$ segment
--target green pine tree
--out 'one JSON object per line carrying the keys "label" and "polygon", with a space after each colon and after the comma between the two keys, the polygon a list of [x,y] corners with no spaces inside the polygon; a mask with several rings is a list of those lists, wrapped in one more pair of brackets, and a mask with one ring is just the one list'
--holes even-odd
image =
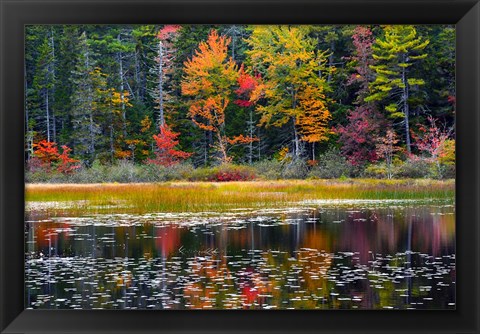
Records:
{"label": "green pine tree", "polygon": [[404,117],[405,136],[407,152],[411,153],[410,126],[410,112],[409,107],[410,87],[424,85],[425,80],[411,76],[411,67],[419,60],[426,58],[427,54],[422,52],[429,43],[429,40],[417,36],[417,32],[414,26],[408,25],[385,26],[383,38],[377,38],[373,46],[373,58],[378,62],[370,67],[376,72],[376,77],[370,86],[371,94],[365,100],[366,102],[375,101],[382,101],[385,105],[385,110],[394,118]]}

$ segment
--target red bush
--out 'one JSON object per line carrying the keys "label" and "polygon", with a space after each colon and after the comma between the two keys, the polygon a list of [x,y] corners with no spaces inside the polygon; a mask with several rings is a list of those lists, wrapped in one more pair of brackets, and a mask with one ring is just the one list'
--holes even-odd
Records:
{"label": "red bush", "polygon": [[255,178],[253,171],[247,168],[231,167],[221,168],[210,177],[208,181],[220,182],[243,181],[249,181]]}

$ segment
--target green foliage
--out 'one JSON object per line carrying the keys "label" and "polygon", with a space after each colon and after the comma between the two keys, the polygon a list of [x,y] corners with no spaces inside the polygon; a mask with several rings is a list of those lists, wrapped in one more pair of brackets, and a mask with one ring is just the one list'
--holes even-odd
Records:
{"label": "green foliage", "polygon": [[431,176],[431,172],[433,167],[432,163],[423,159],[416,159],[414,160],[407,160],[404,162],[397,163],[394,167],[394,177],[399,178],[426,178]]}
{"label": "green foliage", "polygon": [[293,159],[292,161],[286,163],[285,162],[282,170],[281,177],[284,179],[303,179],[307,176],[308,172],[308,166],[304,159]]}
{"label": "green foliage", "polygon": [[339,178],[343,176],[344,177],[349,177],[354,176],[355,172],[355,167],[351,165],[338,149],[333,148],[327,151],[323,154],[319,156],[318,161],[318,165],[312,168],[309,174],[310,177],[325,179]]}
{"label": "green foliage", "polygon": [[209,168],[197,168],[186,178],[190,181],[212,181],[217,182],[240,181],[246,181],[255,179],[255,169],[249,166],[244,166],[229,164],[223,164],[217,167]]}
{"label": "green foliage", "polygon": [[282,178],[282,172],[284,167],[284,163],[276,159],[272,159],[270,160],[266,159],[254,163],[253,166],[258,177],[262,179],[271,180],[277,180]]}
{"label": "green foliage", "polygon": [[[384,38],[377,38],[373,48],[373,59],[377,61],[377,65],[371,65],[371,67],[376,73],[376,78],[371,84],[371,94],[364,101],[382,101],[392,97],[394,102],[399,100],[393,96],[398,95],[398,91],[402,91],[409,86],[415,86],[424,85],[425,81],[420,78],[416,78],[406,77],[406,72],[414,63],[417,60],[425,59],[428,55],[422,52],[429,43],[429,40],[417,36],[417,32],[414,26],[408,25],[393,25],[384,27]],[[400,103],[390,103],[384,108],[390,112],[392,117],[403,117],[404,110],[398,107]],[[401,103],[409,103],[402,99]],[[404,99],[409,97],[401,97]]]}
{"label": "green foliage", "polygon": [[384,179],[388,178],[387,175],[387,167],[385,163],[380,163],[376,164],[371,164],[366,167],[363,173],[363,176],[369,178],[373,178]]}

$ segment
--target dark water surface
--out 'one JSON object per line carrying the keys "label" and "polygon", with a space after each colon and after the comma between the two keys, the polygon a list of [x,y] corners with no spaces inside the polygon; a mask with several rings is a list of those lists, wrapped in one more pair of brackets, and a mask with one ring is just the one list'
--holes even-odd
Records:
{"label": "dark water surface", "polygon": [[36,212],[30,212],[25,226],[26,248],[26,275],[25,298],[27,308],[52,309],[245,309],[455,309],[455,213],[454,206],[412,203],[376,205],[365,203],[282,210],[234,211],[224,214],[194,214],[105,215],[93,217],[35,220]]}

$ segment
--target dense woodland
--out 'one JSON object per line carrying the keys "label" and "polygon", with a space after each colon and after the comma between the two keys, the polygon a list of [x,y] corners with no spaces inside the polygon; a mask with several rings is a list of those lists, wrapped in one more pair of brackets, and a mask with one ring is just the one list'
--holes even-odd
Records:
{"label": "dense woodland", "polygon": [[249,170],[239,168],[237,177],[226,175],[224,180],[252,178],[278,169],[277,178],[332,177],[453,177],[455,153],[455,30],[453,26],[362,26],[340,25],[336,26],[154,25],[36,25],[26,27],[25,76],[25,153],[28,172],[34,174],[71,176],[91,169],[124,166],[174,169],[182,166],[191,173],[201,169],[243,165]]}

